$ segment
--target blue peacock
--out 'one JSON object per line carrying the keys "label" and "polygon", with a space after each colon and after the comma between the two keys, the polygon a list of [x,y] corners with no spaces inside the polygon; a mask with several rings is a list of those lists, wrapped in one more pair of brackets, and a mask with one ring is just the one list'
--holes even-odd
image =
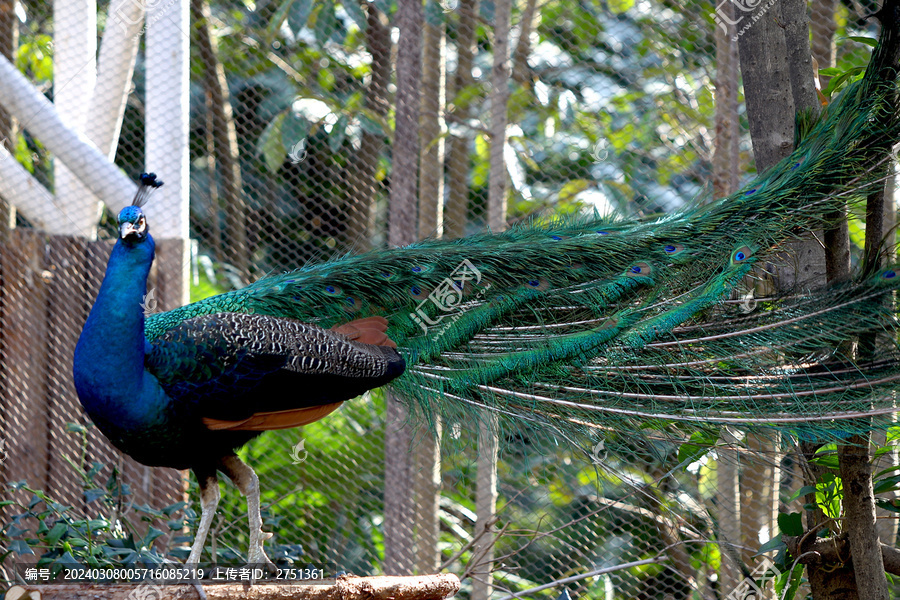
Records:
{"label": "blue peacock", "polygon": [[[893,266],[817,292],[795,292],[761,302],[754,310],[727,301],[743,290],[754,269],[798,235],[830,225],[824,215],[860,199],[880,184],[890,149],[900,138],[896,81],[898,56],[897,15],[889,17],[866,75],[852,84],[815,119],[799,120],[797,149],[777,166],[730,197],[652,221],[581,218],[520,225],[502,233],[420,243],[336,259],[257,281],[254,285],[145,318],[141,305],[155,248],[142,207],[159,180],[145,174],[135,201],[118,215],[119,236],[98,295],[73,357],[76,388],[86,412],[115,446],[146,464],[194,470],[200,484],[202,515],[188,562],[197,564],[219,499],[216,471],[229,475],[247,498],[250,524],[250,562],[267,563],[259,510],[259,482],[253,470],[235,456],[235,450],[263,431],[298,426],[320,419],[363,391],[387,384],[426,422],[471,420],[492,413],[504,428],[548,430],[572,438],[600,430],[639,431],[646,427],[734,426],[836,436],[888,421],[900,379],[897,309],[890,299],[900,286],[900,272]],[[885,339],[874,359],[862,360],[848,349],[847,340],[874,333]]]}

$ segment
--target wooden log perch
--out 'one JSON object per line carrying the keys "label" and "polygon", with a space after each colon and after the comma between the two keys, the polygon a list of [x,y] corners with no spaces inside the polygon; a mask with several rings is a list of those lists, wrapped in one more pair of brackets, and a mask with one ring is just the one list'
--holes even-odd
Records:
{"label": "wooden log perch", "polygon": [[[327,579],[318,584],[295,585],[291,584],[201,584],[207,600],[233,600],[239,598],[245,600],[443,600],[456,594],[460,588],[459,578],[453,574],[438,574],[434,575],[396,577],[392,576],[360,577],[346,575],[333,579]],[[193,600],[201,597],[195,586],[188,584],[171,584],[154,586],[152,595],[142,595],[138,588],[154,584],[49,584],[21,586],[28,592],[38,592],[40,600],[118,600],[150,598],[154,600]],[[31,597],[37,600],[38,596],[32,593]]]}

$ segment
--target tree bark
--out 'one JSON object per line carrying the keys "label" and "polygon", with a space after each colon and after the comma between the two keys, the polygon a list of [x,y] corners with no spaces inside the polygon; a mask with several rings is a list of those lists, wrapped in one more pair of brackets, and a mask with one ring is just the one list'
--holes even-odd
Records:
{"label": "tree bark", "polygon": [[457,238],[465,235],[467,222],[469,191],[469,154],[470,136],[461,133],[468,118],[470,102],[466,90],[470,90],[474,82],[472,71],[475,49],[475,36],[479,0],[460,0],[458,9],[459,19],[457,30],[457,65],[452,88],[454,109],[448,120],[452,119],[447,153],[448,191],[444,231],[446,237]]}
{"label": "tree bark", "polygon": [[[741,67],[744,78],[744,88],[757,171],[763,173],[793,150],[793,136],[795,113],[800,110],[817,110],[819,105],[814,89],[812,67],[808,57],[810,53],[805,15],[806,4],[801,0],[783,0],[780,18],[775,10],[770,10],[739,38]],[[815,241],[788,244],[788,256],[793,256],[785,277],[779,277],[781,286],[817,287],[823,284],[818,263],[824,262],[828,282],[849,276],[849,241],[843,229],[826,232],[827,256],[822,256]],[[807,565],[808,577],[813,597],[819,600],[842,598],[857,598],[857,581],[849,564],[824,566]],[[823,525],[824,514],[817,510],[808,515],[808,528]],[[818,467],[809,464],[806,473],[814,475],[804,483],[813,486],[818,478]],[[803,444],[803,453],[808,459],[814,454],[817,444]],[[789,56],[793,58],[789,66],[784,59]],[[808,499],[815,503],[814,497]]]}
{"label": "tree bark", "polygon": [[[347,241],[360,251],[370,249],[374,232],[376,199],[379,186],[375,176],[385,137],[382,133],[364,128],[361,134],[360,146],[350,177],[350,196],[347,207],[348,218]],[[366,45],[371,57],[371,78],[366,90],[364,113],[373,124],[385,125],[389,108],[388,92],[391,70],[391,35],[386,16],[371,2],[365,2],[367,14]]]}
{"label": "tree bark", "polygon": [[733,20],[734,7],[732,2],[721,3],[720,10],[726,11],[727,22],[723,21],[724,27],[715,27],[716,54],[715,99],[715,142],[712,161],[713,175],[713,193],[715,198],[723,198],[735,192],[739,184],[740,170],[740,123],[738,109],[739,79],[738,58],[738,45],[733,39],[736,27],[727,23]]}
{"label": "tree bark", "polygon": [[[396,68],[397,82],[395,129],[392,151],[392,165],[388,233],[388,241],[391,246],[403,246],[417,241],[417,195],[419,143],[419,119],[423,12],[421,0],[399,0],[396,21],[399,34]],[[387,393],[387,429],[385,435],[385,519],[384,526],[385,546],[384,573],[392,575],[411,575],[414,566],[413,503],[409,490],[413,488],[411,462],[412,431],[407,422],[407,414],[404,405]]]}
{"label": "tree bark", "polygon": [[511,0],[495,0],[495,15],[496,19],[492,49],[493,61],[491,80],[492,84],[490,98],[490,132],[489,155],[490,166],[488,198],[488,227],[495,232],[506,229],[507,185],[507,174],[504,156],[506,141],[507,107],[510,94],[509,81],[510,77],[509,62],[509,41],[511,10],[512,5]]}
{"label": "tree bark", "polygon": [[[423,57],[420,122],[420,156],[419,217],[418,232],[420,238],[432,237],[441,237],[443,224],[443,181],[444,139],[442,135],[443,125],[442,111],[445,103],[444,38],[443,20],[436,23],[426,18],[423,30]],[[438,0],[428,0],[430,14],[438,12]]]}
{"label": "tree bark", "polygon": [[[811,46],[812,56],[820,70],[834,66],[834,38],[837,27],[835,16],[835,11],[837,4],[837,0],[812,0],[810,4]],[[822,87],[827,86],[829,77],[819,77]]]}
{"label": "tree bark", "polygon": [[523,87],[530,87],[531,79],[530,68],[528,64],[528,59],[531,52],[531,37],[537,12],[537,0],[527,0],[521,16],[519,35],[516,46],[511,58],[512,68],[512,78],[515,83]]}
{"label": "tree bark", "polygon": [[[214,155],[209,155],[214,165],[219,165],[222,181],[222,199],[225,209],[225,238],[228,242],[222,246],[221,240],[217,240],[216,247],[222,249],[222,258],[237,269],[245,283],[249,282],[249,250],[247,238],[246,208],[243,201],[241,173],[237,137],[228,87],[223,65],[219,61],[217,43],[210,24],[211,14],[208,0],[191,0],[191,16],[194,21],[197,45],[203,61],[204,75],[203,79],[208,108],[213,112],[211,118]],[[211,184],[215,185],[216,168],[211,170]],[[218,210],[216,210],[214,232],[218,233]]]}

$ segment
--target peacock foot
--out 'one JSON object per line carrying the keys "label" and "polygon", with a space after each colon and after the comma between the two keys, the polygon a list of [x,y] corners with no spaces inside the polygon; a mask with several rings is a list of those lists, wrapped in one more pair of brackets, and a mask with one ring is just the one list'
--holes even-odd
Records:
{"label": "peacock foot", "polygon": [[248,560],[249,564],[255,567],[261,566],[266,569],[269,573],[275,573],[277,569],[276,565],[270,560],[265,552],[263,547],[264,541],[269,539],[274,535],[269,532],[265,532],[260,529],[257,535],[251,537],[251,541],[248,553]]}

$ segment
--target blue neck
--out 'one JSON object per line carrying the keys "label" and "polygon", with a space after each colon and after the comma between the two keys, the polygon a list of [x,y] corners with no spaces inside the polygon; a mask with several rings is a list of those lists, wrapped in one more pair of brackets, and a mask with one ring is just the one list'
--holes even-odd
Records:
{"label": "blue neck", "polygon": [[146,294],[147,279],[153,259],[155,245],[149,234],[144,241],[134,244],[125,243],[120,239],[113,249],[100,290],[77,344],[74,357],[75,385],[83,405],[92,418],[99,414],[102,418],[122,425],[139,420],[146,415],[150,398],[144,391],[145,380],[144,361],[145,349],[143,300]]}

